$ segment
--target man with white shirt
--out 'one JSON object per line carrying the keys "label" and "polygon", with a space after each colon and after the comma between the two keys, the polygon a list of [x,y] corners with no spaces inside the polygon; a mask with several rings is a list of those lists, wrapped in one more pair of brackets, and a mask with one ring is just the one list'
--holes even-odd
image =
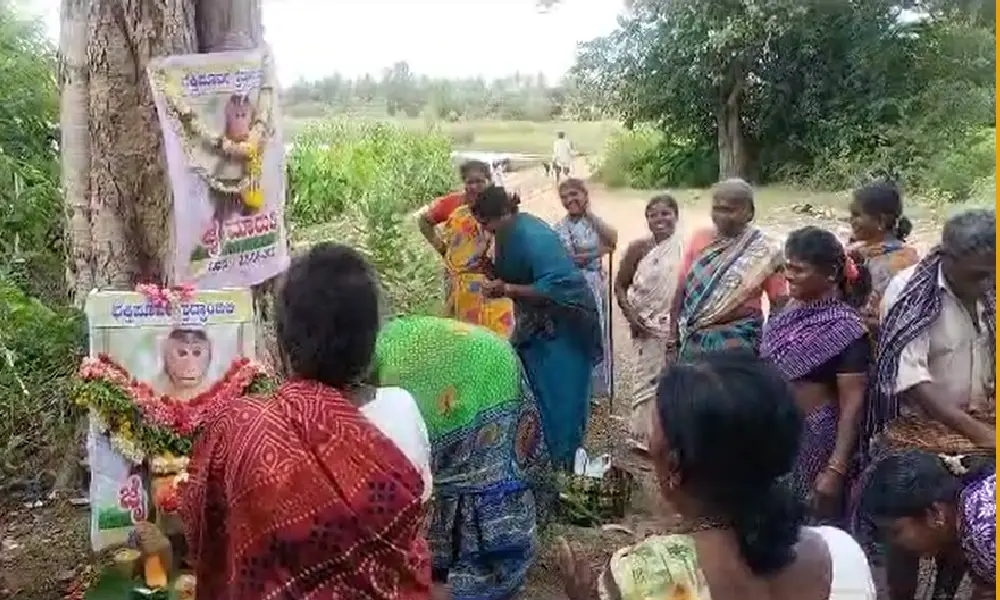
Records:
{"label": "man with white shirt", "polygon": [[993,210],[974,210],[957,215],[945,224],[941,245],[919,263],[897,274],[887,288],[882,301],[882,325],[879,339],[877,397],[889,399],[885,419],[890,420],[900,413],[914,412],[943,424],[980,446],[995,447],[995,430],[970,417],[969,413],[995,410],[995,370],[994,351],[995,325],[996,219]]}
{"label": "man with white shirt", "polygon": [[569,177],[573,158],[573,150],[571,142],[567,139],[564,131],[558,131],[556,139],[553,144],[552,163],[552,168],[554,172],[557,186],[562,176]]}
{"label": "man with white shirt", "polygon": [[[995,362],[994,357],[996,321],[996,219],[994,210],[969,210],[950,219],[944,227],[941,244],[919,263],[895,275],[882,299],[880,328],[874,381],[870,382],[870,395],[863,440],[870,444],[869,455],[872,464],[892,452],[916,447],[942,454],[978,454],[995,458]],[[893,549],[887,556],[887,576],[891,599],[912,598],[917,584],[915,559]],[[943,559],[939,559],[935,589],[949,597],[945,591],[962,577]]]}

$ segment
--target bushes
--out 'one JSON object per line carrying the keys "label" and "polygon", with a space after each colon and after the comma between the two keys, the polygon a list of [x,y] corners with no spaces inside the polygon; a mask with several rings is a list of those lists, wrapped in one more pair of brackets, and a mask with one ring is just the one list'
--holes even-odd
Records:
{"label": "bushes", "polygon": [[595,173],[595,178],[611,187],[630,187],[643,189],[673,187],[689,187],[704,186],[714,182],[718,172],[718,158],[715,149],[664,134],[650,127],[639,127],[633,130],[615,133],[610,137]]}
{"label": "bushes", "polygon": [[939,191],[950,202],[963,202],[977,196],[977,190],[990,185],[988,181],[992,173],[992,184],[995,188],[996,147],[995,130],[989,129],[969,136],[968,142],[959,146],[944,149],[929,158],[921,183],[924,188]]}
{"label": "bushes", "polygon": [[449,140],[443,135],[433,132],[418,132],[384,122],[355,122],[333,120],[314,123],[296,138],[289,161],[289,171],[293,191],[288,211],[292,221],[299,226],[318,225],[343,214],[349,206],[367,203],[374,189],[388,182],[399,187],[379,194],[379,201],[391,203],[396,210],[407,211],[419,207],[430,199],[447,192],[454,186],[456,176],[451,161]]}
{"label": "bushes", "polygon": [[84,320],[81,313],[67,308],[52,308],[27,295],[10,281],[0,278],[0,440],[5,440],[0,447],[0,472],[6,467],[17,467],[30,457],[34,461],[44,463],[55,439],[74,423],[70,418],[73,409],[70,398],[71,376],[75,373],[86,346]]}
{"label": "bushes", "polygon": [[386,123],[332,121],[317,124],[297,139],[289,162],[293,200],[289,211],[293,224],[307,227],[298,238],[305,243],[328,240],[352,245],[367,255],[379,273],[390,313],[438,313],[444,294],[441,261],[416,230],[413,212],[431,200],[454,189],[457,178],[452,162],[449,140],[436,131],[421,132]]}
{"label": "bushes", "polygon": [[[811,164],[789,163],[773,165],[760,174],[761,183],[784,182],[814,189],[839,190],[851,188],[874,177],[887,177],[898,181],[909,190],[950,203],[983,200],[995,186],[996,129],[975,129],[971,131],[947,131],[930,128],[907,127],[887,129],[869,136],[876,141],[869,150],[857,151],[845,143],[823,149]],[[718,170],[717,149],[670,137],[646,126],[612,135],[594,176],[609,187],[629,187],[641,189],[660,189],[670,187],[705,187],[716,181]]]}

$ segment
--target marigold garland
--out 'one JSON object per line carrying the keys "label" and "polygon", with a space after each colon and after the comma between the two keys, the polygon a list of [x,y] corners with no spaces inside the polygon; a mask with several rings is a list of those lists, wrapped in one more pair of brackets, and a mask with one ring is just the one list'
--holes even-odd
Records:
{"label": "marigold garland", "polygon": [[273,389],[274,383],[262,366],[245,358],[236,359],[225,375],[204,392],[188,401],[181,401],[157,394],[148,384],[136,380],[123,368],[104,354],[83,360],[79,373],[80,380],[74,390],[74,401],[79,406],[90,408],[100,430],[108,434],[114,448],[132,463],[139,464],[149,457],[164,456],[188,456],[194,439],[206,416],[217,407],[243,395],[265,393]]}

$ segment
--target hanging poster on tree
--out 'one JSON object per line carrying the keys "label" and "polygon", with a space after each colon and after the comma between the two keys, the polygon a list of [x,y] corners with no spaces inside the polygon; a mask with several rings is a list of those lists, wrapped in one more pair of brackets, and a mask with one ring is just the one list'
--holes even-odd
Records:
{"label": "hanging poster on tree", "polygon": [[91,472],[91,540],[94,551],[124,544],[137,523],[154,519],[170,534],[175,527],[176,494],[171,493],[186,470],[187,458],[207,414],[234,399],[267,387],[270,381],[262,367],[253,360],[255,344],[252,299],[249,290],[177,291],[144,286],[138,292],[92,292],[85,304],[90,334],[90,356],[82,362],[74,401],[90,411],[88,454]]}
{"label": "hanging poster on tree", "polygon": [[277,99],[276,81],[269,51],[263,50],[173,56],[151,60],[148,71],[163,134],[168,173],[173,194],[173,282],[208,289],[251,286],[267,280],[286,269],[289,261],[283,215],[285,192],[284,148]]}

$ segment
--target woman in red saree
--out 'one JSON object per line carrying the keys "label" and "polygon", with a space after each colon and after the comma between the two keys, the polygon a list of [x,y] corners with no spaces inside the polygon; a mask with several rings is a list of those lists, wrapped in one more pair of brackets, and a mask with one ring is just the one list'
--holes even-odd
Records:
{"label": "woman in red saree", "polygon": [[280,349],[291,377],[269,398],[243,398],[212,414],[195,446],[181,512],[197,580],[197,600],[255,600],[293,598],[317,600],[380,599],[428,599],[431,579],[429,553],[424,536],[423,480],[417,466],[357,408],[365,403],[362,382],[369,372],[379,323],[377,282],[370,268],[356,251],[325,243],[292,264],[278,300],[277,330]]}

